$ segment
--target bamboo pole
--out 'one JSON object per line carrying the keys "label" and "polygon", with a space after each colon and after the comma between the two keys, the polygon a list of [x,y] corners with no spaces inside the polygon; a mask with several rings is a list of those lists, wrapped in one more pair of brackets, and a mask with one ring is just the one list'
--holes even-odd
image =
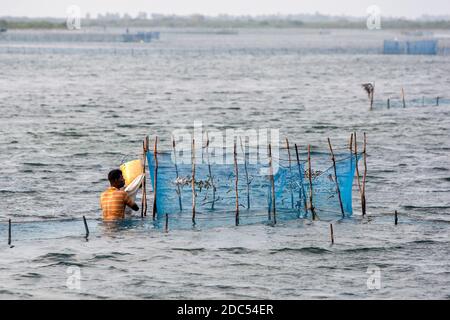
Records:
{"label": "bamboo pole", "polygon": [[[177,181],[179,177],[178,167],[177,164],[176,149],[176,145],[174,137],[172,137],[172,144],[174,156],[174,161],[176,175]],[[181,189],[179,184],[177,184],[177,190],[180,213],[182,210],[182,202],[181,193]]]}
{"label": "bamboo pole", "polygon": [[[289,142],[287,137],[285,138],[286,142],[286,146],[288,154],[289,168],[289,173],[292,177],[291,162],[291,156]],[[294,206],[294,197],[292,187],[291,188],[291,207],[293,210]]]}
{"label": "bamboo pole", "polygon": [[12,241],[11,242],[12,234],[12,226],[11,219],[9,219],[8,222],[8,246],[10,246]]}
{"label": "bamboo pole", "polygon": [[353,133],[351,133],[349,144],[350,154],[350,156],[353,156],[353,150],[352,152],[353,144]]}
{"label": "bamboo pole", "polygon": [[366,149],[366,134],[364,131],[364,136],[363,153],[364,171],[363,175],[362,188],[362,201],[363,199],[362,207],[362,211],[363,217],[366,213],[366,194],[365,190],[366,184],[367,166],[367,162],[366,160],[367,156]]}
{"label": "bamboo pole", "polygon": [[85,216],[83,216],[84,225],[85,227],[86,234],[85,236],[87,242],[89,235],[89,230],[87,222]]}
{"label": "bamboo pole", "polygon": [[243,146],[242,139],[242,137],[240,137],[240,140],[241,150],[243,154],[244,158],[244,166],[246,179],[247,197],[247,210],[251,209],[250,208],[250,186],[248,173],[247,162],[247,158],[245,150]]}
{"label": "bamboo pole", "polygon": [[[355,159],[356,163],[355,164],[357,180],[359,190],[360,194],[361,204],[363,207],[363,196],[361,184],[359,171],[358,160],[357,141],[356,131],[355,133],[354,131],[354,145]],[[364,213],[363,214],[364,216]]]}
{"label": "bamboo pole", "polygon": [[328,142],[331,154],[333,164],[335,181],[336,183],[336,188],[338,196],[340,207],[343,219],[345,216],[344,210],[341,197],[337,174],[336,163],[334,154],[331,143],[330,138],[328,138]]}
{"label": "bamboo pole", "polygon": [[154,221],[156,219],[157,207],[157,185],[158,165],[157,149],[158,141],[158,136],[155,137],[154,148],[154,160],[155,164],[154,173],[154,182],[153,189],[154,195],[152,213],[152,217]]}
{"label": "bamboo pole", "polygon": [[334,237],[333,224],[330,223],[330,232],[331,240],[331,244],[334,244]]}
{"label": "bamboo pole", "polygon": [[213,198],[212,202],[211,209],[214,210],[216,188],[214,184],[214,180],[212,175],[212,171],[210,163],[209,152],[209,142],[210,144],[208,133],[206,133],[207,141],[206,140],[206,145],[207,161],[209,174],[211,181],[212,186]]}
{"label": "bamboo pole", "polygon": [[238,183],[238,172],[237,159],[236,142],[234,142],[234,147],[233,151],[234,157],[235,177],[235,188],[236,206],[236,212],[235,223],[237,227],[239,224],[239,202]]}
{"label": "bamboo pole", "polygon": [[269,159],[270,171],[270,175],[272,194],[272,201],[273,221],[275,225],[277,221],[276,218],[276,205],[275,188],[273,170],[273,165],[272,160],[273,162],[272,156],[271,145],[269,142]]}
{"label": "bamboo pole", "polygon": [[303,198],[304,207],[305,211],[305,213],[306,215],[308,211],[307,208],[306,196],[304,188],[303,181],[304,172],[302,172],[300,163],[298,149],[297,144],[295,144],[296,157],[299,174],[300,181],[301,185],[299,192],[301,192],[301,194],[299,194],[299,198]]}
{"label": "bamboo pole", "polygon": [[310,201],[309,206],[310,204],[310,210],[312,214],[312,220],[315,220],[316,218],[315,207],[314,209],[313,202],[313,195],[312,176],[311,160],[310,155],[310,145],[308,145],[308,171],[309,181],[310,191],[310,195],[309,199]]}
{"label": "bamboo pole", "polygon": [[402,96],[403,108],[407,107],[406,106],[405,99],[404,89],[402,86]]}
{"label": "bamboo pole", "polygon": [[192,142],[191,152],[192,172],[192,180],[191,184],[192,190],[192,222],[194,226],[195,224],[196,206],[196,202],[195,183],[195,172],[196,168],[195,163],[195,139],[193,139]]}
{"label": "bamboo pole", "polygon": [[143,173],[144,177],[142,183],[142,195],[141,214],[141,218],[143,218],[147,213],[147,202],[146,181],[146,161],[147,157],[146,156],[148,149],[148,136],[146,136],[143,142]]}

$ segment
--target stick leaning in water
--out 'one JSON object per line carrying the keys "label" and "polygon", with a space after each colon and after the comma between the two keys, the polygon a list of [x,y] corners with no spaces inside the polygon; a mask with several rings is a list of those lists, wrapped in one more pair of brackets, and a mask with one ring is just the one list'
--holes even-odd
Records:
{"label": "stick leaning in water", "polygon": [[312,220],[316,220],[316,216],[315,209],[313,205],[313,194],[312,175],[311,161],[310,154],[310,145],[308,145],[308,174],[309,178],[310,194],[310,209],[312,213]]}
{"label": "stick leaning in water", "polygon": [[334,172],[334,176],[336,185],[336,189],[338,196],[338,198],[342,215],[343,219],[345,216],[344,209],[343,207],[340,190],[339,186],[337,173],[336,164],[335,158],[331,143],[330,138],[328,138],[328,142],[331,154],[333,164]]}
{"label": "stick leaning in water", "polygon": [[158,136],[155,137],[154,148],[154,160],[155,164],[154,173],[154,183],[153,188],[154,198],[152,212],[152,217],[154,221],[156,219],[157,207],[157,186],[158,166],[157,148],[158,140]]}
{"label": "stick leaning in water", "polygon": [[85,216],[83,216],[83,219],[86,233],[85,237],[87,241],[88,240],[89,234],[89,230],[87,222]]}
{"label": "stick leaning in water", "polygon": [[303,179],[304,173],[301,167],[298,149],[297,144],[295,144],[296,157],[299,174],[300,182],[299,199],[303,199],[303,202],[305,213],[306,216],[308,212],[307,205],[306,194],[304,188]]}

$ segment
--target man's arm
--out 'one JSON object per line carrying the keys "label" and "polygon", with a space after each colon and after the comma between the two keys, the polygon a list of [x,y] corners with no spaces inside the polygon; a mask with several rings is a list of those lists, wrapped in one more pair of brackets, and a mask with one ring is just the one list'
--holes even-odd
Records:
{"label": "man's arm", "polygon": [[127,195],[126,194],[126,198],[125,201],[126,205],[130,207],[132,210],[137,211],[139,210],[139,208],[137,204]]}

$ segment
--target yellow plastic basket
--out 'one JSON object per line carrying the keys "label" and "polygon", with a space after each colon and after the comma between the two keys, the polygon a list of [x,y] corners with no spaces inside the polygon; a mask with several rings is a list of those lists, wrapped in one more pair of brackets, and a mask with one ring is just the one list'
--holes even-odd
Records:
{"label": "yellow plastic basket", "polygon": [[135,178],[143,173],[143,165],[141,159],[136,159],[138,160],[133,160],[125,163],[120,166],[120,170],[121,170],[125,181],[125,185],[128,186]]}

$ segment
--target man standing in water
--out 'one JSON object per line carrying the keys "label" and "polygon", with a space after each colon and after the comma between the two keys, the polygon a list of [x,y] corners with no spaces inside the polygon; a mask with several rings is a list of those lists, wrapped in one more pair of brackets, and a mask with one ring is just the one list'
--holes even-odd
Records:
{"label": "man standing in water", "polygon": [[111,186],[101,195],[101,206],[103,213],[103,220],[114,220],[123,219],[125,216],[125,207],[128,206],[135,211],[139,211],[139,208],[133,200],[128,196],[127,192],[120,189],[124,187],[125,183],[121,170],[116,169],[109,172],[108,177]]}

